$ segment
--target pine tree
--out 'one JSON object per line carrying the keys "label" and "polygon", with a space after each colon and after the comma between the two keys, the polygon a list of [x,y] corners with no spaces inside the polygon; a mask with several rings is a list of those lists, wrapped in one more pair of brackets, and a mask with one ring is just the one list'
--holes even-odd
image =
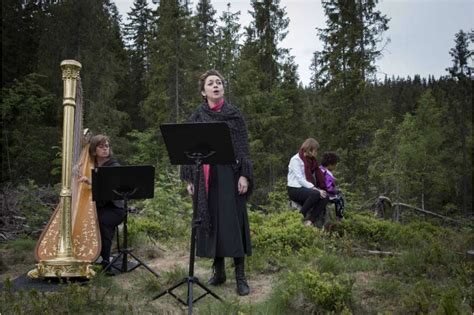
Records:
{"label": "pine tree", "polygon": [[450,84],[455,86],[450,93],[454,119],[458,130],[458,134],[456,138],[460,139],[461,144],[462,156],[461,190],[462,192],[462,207],[463,213],[468,214],[470,205],[472,213],[472,153],[469,157],[469,134],[472,134],[472,102],[473,96],[472,91],[473,67],[468,64],[472,64],[474,53],[469,47],[470,41],[469,37],[474,37],[474,30],[469,36],[461,29],[455,36],[455,47],[450,50],[450,54],[453,58],[453,66],[446,69],[450,74],[453,80],[456,80],[456,84]]}
{"label": "pine tree", "polygon": [[[467,77],[470,78],[474,69],[472,66],[470,66],[469,60],[473,58],[474,52],[469,49],[469,35],[462,30],[455,34],[455,47],[450,50],[450,55],[452,56],[453,66],[446,69],[450,74],[453,77],[460,79]],[[474,35],[474,30],[470,32]]]}
{"label": "pine tree", "polygon": [[12,83],[16,79],[20,79],[24,76],[30,73],[36,72],[38,63],[38,49],[40,36],[43,27],[42,22],[46,6],[40,1],[27,1],[26,4],[21,5],[21,1],[15,0],[6,0],[2,2],[2,87]]}
{"label": "pine tree", "polygon": [[442,126],[443,117],[446,115],[447,109],[437,103],[433,96],[431,91],[427,90],[422,96],[418,102],[418,106],[414,114],[406,114],[404,121],[399,127],[398,136],[397,153],[400,165],[399,172],[402,183],[401,188],[403,200],[416,201],[421,207],[429,209],[446,201],[452,199],[442,197],[452,195],[452,186],[446,184],[450,179],[449,175],[450,167],[444,163],[449,160],[449,152],[443,144],[447,143],[446,135],[443,131]]}
{"label": "pine tree", "polygon": [[321,52],[317,51],[313,53],[313,57],[311,61],[310,68],[310,69],[312,73],[310,80],[309,87],[314,90],[319,90],[326,85],[327,81],[328,80],[324,77],[325,73],[321,71]]}
{"label": "pine tree", "polygon": [[326,82],[321,83],[327,84],[329,89],[337,90],[343,89],[345,95],[349,93],[348,100],[354,107],[357,96],[361,94],[366,80],[374,74],[376,68],[374,62],[381,54],[382,49],[378,46],[382,39],[382,34],[387,28],[388,18],[375,9],[378,0],[351,0],[347,1],[325,0],[323,5],[327,18],[327,27],[319,30],[319,36],[324,44],[324,48],[320,55],[319,63]]}
{"label": "pine tree", "polygon": [[367,162],[364,158],[367,148],[370,144],[375,125],[376,119],[370,116],[376,114],[375,104],[370,104],[366,90],[366,84],[370,82],[375,71],[375,60],[382,53],[379,45],[382,40],[382,34],[387,28],[388,18],[375,9],[378,0],[352,0],[346,1],[326,0],[321,3],[327,17],[326,28],[319,29],[319,36],[323,43],[323,49],[318,55],[317,64],[313,68],[318,72],[314,72],[313,77],[319,81],[312,84],[316,87],[325,87],[321,90],[331,110],[320,114],[326,116],[322,119],[332,122],[325,127],[331,130],[338,130],[337,134],[331,133],[328,140],[332,147],[339,148],[344,148],[342,157],[343,161],[350,161],[347,174],[351,174],[351,181],[354,185],[367,181]]}
{"label": "pine tree", "polygon": [[147,95],[146,80],[147,74],[150,67],[149,60],[149,39],[151,36],[151,28],[152,18],[151,11],[148,7],[147,0],[135,0],[132,8],[128,15],[129,22],[124,26],[124,37],[129,55],[129,92],[131,97],[128,112],[131,117],[134,129],[143,130],[145,127],[143,119],[140,116],[140,112]]}
{"label": "pine tree", "polygon": [[55,151],[51,148],[57,144],[62,130],[57,127],[54,112],[54,96],[43,87],[42,83],[46,81],[46,77],[36,74],[28,74],[21,80],[16,81],[8,88],[2,88],[2,137],[0,141],[2,149],[2,171],[1,182],[7,181],[16,182],[28,179],[32,179],[39,183],[44,184],[50,183],[54,180],[51,176],[51,162],[55,157]]}
{"label": "pine tree", "polygon": [[190,13],[186,5],[181,5],[177,0],[165,0],[160,3],[155,13],[155,19],[153,27],[154,37],[150,44],[151,49],[150,58],[150,73],[148,83],[148,96],[144,104],[142,115],[149,127],[157,129],[160,123],[167,122],[176,122],[186,120],[194,107],[199,96],[196,87],[196,83],[199,73],[204,71],[195,63],[197,57],[196,38],[191,23]]}
{"label": "pine tree", "polygon": [[[255,169],[256,176],[260,182],[264,183],[261,190],[256,191],[256,198],[266,198],[269,189],[273,187],[279,177],[285,175],[288,156],[281,154],[294,150],[294,143],[288,139],[294,140],[295,131],[293,127],[300,119],[295,122],[290,119],[296,112],[294,107],[300,104],[294,104],[297,82],[296,67],[287,50],[277,47],[287,34],[288,19],[285,15],[285,11],[279,5],[280,1],[266,1],[252,1],[252,9],[250,13],[253,18],[252,22],[245,30],[245,40],[241,50],[236,73],[236,81],[238,102],[247,118],[250,134],[250,143],[253,157],[256,162]],[[288,91],[283,90],[288,87]]]}
{"label": "pine tree", "polygon": [[84,125],[96,132],[107,133],[114,141],[129,128],[129,116],[122,110],[128,105],[122,93],[126,92],[127,57],[120,34],[120,18],[114,4],[104,0],[100,1],[94,0],[74,1],[70,0],[61,2],[49,6],[47,17],[44,22],[45,28],[40,40],[38,72],[49,77],[44,86],[58,96],[57,109],[58,126],[60,123],[63,109],[60,101],[62,97],[62,80],[59,65],[63,59],[74,59],[82,63],[81,77],[83,90],[85,119]]}
{"label": "pine tree", "polygon": [[266,0],[260,1],[256,0],[252,0],[252,5],[253,11],[249,12],[254,19],[251,26],[255,31],[256,45],[258,51],[257,70],[262,74],[260,81],[262,91],[271,91],[278,80],[280,76],[279,59],[288,51],[278,47],[278,43],[286,37],[289,20],[286,16],[284,9],[280,8],[280,0]]}
{"label": "pine tree", "polygon": [[234,100],[234,82],[236,79],[236,64],[239,57],[240,47],[239,41],[241,37],[239,19],[240,11],[233,13],[230,10],[231,6],[229,2],[227,5],[227,11],[223,12],[220,18],[222,25],[217,27],[217,41],[214,48],[216,52],[215,61],[215,68],[221,71],[226,79],[226,99],[231,102]]}
{"label": "pine tree", "polygon": [[215,52],[217,23],[214,17],[216,13],[216,11],[209,0],[199,0],[196,9],[196,13],[194,17],[194,27],[196,31],[197,45],[199,52],[199,67],[202,69],[207,69],[214,68],[216,64],[216,59],[217,57]]}

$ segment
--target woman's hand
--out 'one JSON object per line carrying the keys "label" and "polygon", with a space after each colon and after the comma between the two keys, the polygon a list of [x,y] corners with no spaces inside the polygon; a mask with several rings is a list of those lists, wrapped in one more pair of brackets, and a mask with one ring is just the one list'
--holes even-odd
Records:
{"label": "woman's hand", "polygon": [[319,189],[320,195],[322,198],[326,198],[328,196],[326,191],[321,189],[320,190]]}
{"label": "woman's hand", "polygon": [[239,194],[243,195],[244,194],[248,191],[248,188],[249,184],[247,178],[243,176],[240,176],[238,183],[238,190]]}
{"label": "woman's hand", "polygon": [[85,176],[80,176],[78,180],[81,183],[86,183],[84,184],[92,185],[91,179],[90,181],[89,178]]}
{"label": "woman's hand", "polygon": [[314,186],[314,187],[311,188],[319,192],[320,193],[320,197],[322,198],[326,198],[328,196],[326,191],[321,189],[318,189],[318,188]]}
{"label": "woman's hand", "polygon": [[194,193],[194,185],[192,183],[188,183],[187,186],[187,190],[189,195],[193,195]]}

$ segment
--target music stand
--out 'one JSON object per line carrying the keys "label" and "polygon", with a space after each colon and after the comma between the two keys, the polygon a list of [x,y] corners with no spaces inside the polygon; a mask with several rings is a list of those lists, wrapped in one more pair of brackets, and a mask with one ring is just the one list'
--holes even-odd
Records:
{"label": "music stand", "polygon": [[[124,200],[125,216],[123,223],[124,227],[123,235],[123,245],[119,250],[119,254],[104,268],[102,272],[106,271],[112,267],[123,272],[127,272],[132,271],[140,266],[144,267],[154,275],[159,278],[159,274],[152,269],[132,252],[132,248],[128,248],[128,229],[127,225],[128,219],[128,200],[135,199],[148,199],[154,197],[154,178],[155,170],[153,166],[146,165],[144,166],[130,166],[98,167],[92,171],[92,195],[93,201]],[[128,269],[128,254],[139,263],[130,269]],[[113,265],[120,257],[123,257],[121,270]]]}
{"label": "music stand", "polygon": [[[202,164],[231,164],[235,163],[235,155],[229,128],[225,122],[214,122],[212,123],[194,123],[172,124],[164,124],[160,125],[161,132],[163,136],[171,163],[177,165],[195,165],[193,207],[190,255],[188,276],[181,281],[157,295],[152,299],[155,300],[168,293],[182,304],[188,307],[188,313],[192,315],[192,310],[193,304],[208,294],[221,301],[223,300],[203,284],[199,280],[194,274],[196,231],[200,224],[200,218],[197,217],[197,198],[199,190],[199,175],[201,170]],[[187,284],[187,303],[172,292],[182,284]],[[196,284],[206,292],[194,300],[193,296],[193,284]]]}

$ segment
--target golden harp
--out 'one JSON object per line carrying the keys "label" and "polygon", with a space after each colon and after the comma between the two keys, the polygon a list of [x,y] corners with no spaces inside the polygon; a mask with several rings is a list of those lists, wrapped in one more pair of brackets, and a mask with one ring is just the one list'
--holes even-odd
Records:
{"label": "golden harp", "polygon": [[77,175],[81,174],[91,178],[91,169],[95,166],[88,153],[88,145],[87,132],[82,131],[82,98],[81,83],[79,75],[81,64],[73,60],[64,60],[61,64],[64,91],[63,100],[64,115],[63,120],[62,167],[60,202],[42,233],[36,245],[35,252],[35,257],[38,262],[35,269],[31,270],[27,275],[32,278],[47,277],[92,277],[95,273],[91,265],[98,257],[101,249],[100,234],[95,204],[92,200],[92,191],[89,185],[79,183]]}

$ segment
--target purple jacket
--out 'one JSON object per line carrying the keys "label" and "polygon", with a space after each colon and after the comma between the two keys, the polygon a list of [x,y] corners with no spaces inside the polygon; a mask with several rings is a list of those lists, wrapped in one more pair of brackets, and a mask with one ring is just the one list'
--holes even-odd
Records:
{"label": "purple jacket", "polygon": [[324,174],[327,190],[326,190],[330,196],[333,196],[337,194],[338,193],[338,189],[336,187],[335,178],[331,172],[327,169],[324,166],[320,165],[320,169],[323,174]]}

